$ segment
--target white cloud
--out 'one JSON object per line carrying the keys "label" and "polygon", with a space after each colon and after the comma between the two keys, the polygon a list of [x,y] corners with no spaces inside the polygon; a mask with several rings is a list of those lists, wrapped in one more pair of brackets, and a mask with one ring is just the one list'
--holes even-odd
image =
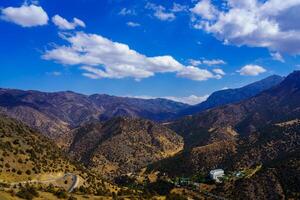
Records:
{"label": "white cloud", "polygon": [[119,15],[124,15],[122,16],[131,15],[136,15],[136,11],[132,9],[122,8],[119,13]]}
{"label": "white cloud", "polygon": [[223,76],[227,74],[221,69],[217,68],[218,69],[213,69],[213,73],[214,72],[219,75]]}
{"label": "white cloud", "polygon": [[218,14],[218,11],[213,4],[212,5],[210,0],[201,0],[192,8],[189,10],[194,14],[200,16],[204,19],[211,20],[216,18]]}
{"label": "white cloud", "polygon": [[208,95],[201,96],[193,95],[192,95],[184,97],[169,96],[157,97],[144,95],[142,96],[129,96],[131,95],[127,96],[127,97],[143,99],[155,99],[160,98],[167,99],[178,102],[185,103],[191,105],[195,105],[200,103],[206,100],[210,96]]}
{"label": "white cloud", "polygon": [[171,12],[177,13],[178,12],[183,12],[188,10],[188,6],[179,4],[177,3],[173,3],[173,8],[172,6]]}
{"label": "white cloud", "polygon": [[130,22],[125,23],[128,25],[126,26],[133,27],[137,27],[141,25],[139,23],[128,21]]}
{"label": "white cloud", "polygon": [[46,25],[48,23],[48,19],[49,19],[47,14],[43,9],[42,7],[34,5],[27,5],[25,4],[20,7],[9,7],[2,9],[1,10],[1,14],[0,18],[3,20],[17,24],[23,27],[30,27]]}
{"label": "white cloud", "polygon": [[[207,0],[202,0],[190,11],[199,18],[193,18],[194,27],[205,30],[206,32],[211,33],[218,39],[223,41],[226,44],[231,44],[240,46],[245,45],[252,47],[263,47],[268,48],[271,52],[286,53],[297,55],[300,54],[300,29],[299,21],[300,15],[300,0],[268,0],[264,1],[252,0],[227,0],[227,7],[219,10]],[[206,6],[197,7],[198,4],[202,4]]]}
{"label": "white cloud", "polygon": [[193,66],[187,66],[177,74],[178,77],[187,78],[192,80],[201,81],[207,80],[213,78],[219,79],[221,77],[215,75],[209,71],[205,69],[201,69]]}
{"label": "white cloud", "polygon": [[191,65],[196,66],[198,66],[202,64],[202,61],[201,60],[189,59],[189,61],[188,61]]}
{"label": "white cloud", "polygon": [[256,65],[247,65],[241,68],[241,69],[237,71],[238,73],[239,71],[240,75],[251,76],[256,76],[262,73],[266,72],[266,68],[265,70],[263,67]]}
{"label": "white cloud", "polygon": [[206,100],[210,96],[208,95],[203,96],[189,95],[191,96],[183,97],[176,97],[172,96],[162,97],[164,98],[175,101],[185,103],[191,105],[195,105],[200,103]]}
{"label": "white cloud", "polygon": [[211,60],[204,60],[201,62],[205,65],[211,66],[216,65],[225,65],[226,63],[226,62],[220,59],[215,59]]}
{"label": "white cloud", "polygon": [[284,63],[285,61],[281,54],[277,52],[270,52],[270,54],[273,60],[279,61]]}
{"label": "white cloud", "polygon": [[176,17],[174,13],[172,12],[168,12],[165,7],[151,3],[147,3],[146,6],[146,8],[154,11],[154,17],[155,17],[160,20],[165,21],[173,21]]}
{"label": "white cloud", "polygon": [[84,27],[86,26],[84,22],[81,20],[77,18],[73,18],[73,22],[70,22],[65,19],[62,17],[58,15],[56,15],[52,17],[52,21],[59,29],[64,30],[72,30],[76,28],[77,26]]}
{"label": "white cloud", "polygon": [[177,73],[177,76],[199,81],[206,80],[210,78],[220,78],[220,75],[215,75],[210,71],[190,66],[186,67],[169,55],[150,57],[137,52],[125,44],[112,41],[100,35],[94,34],[89,34],[82,32],[77,32],[74,35],[70,34],[61,35],[61,38],[67,41],[70,45],[54,46],[51,50],[47,50],[42,57],[44,60],[53,60],[56,62],[66,65],[81,65],[81,69],[85,71],[83,75],[87,77],[95,79],[108,78],[118,78],[116,79],[131,77],[137,80],[153,76],[157,73],[162,73],[173,72]]}
{"label": "white cloud", "polygon": [[218,59],[209,60],[205,59],[199,60],[189,59],[189,63],[194,66],[198,66],[202,64],[203,65],[211,66],[216,65],[224,65],[227,63],[224,60]]}

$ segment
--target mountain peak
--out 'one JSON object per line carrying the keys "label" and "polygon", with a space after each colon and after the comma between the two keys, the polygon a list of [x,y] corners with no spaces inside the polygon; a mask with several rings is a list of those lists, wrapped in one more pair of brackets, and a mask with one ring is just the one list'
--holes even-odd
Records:
{"label": "mountain peak", "polygon": [[297,84],[299,87],[300,85],[300,70],[296,70],[298,71],[295,71],[288,75],[286,78],[283,82],[283,84],[287,82]]}

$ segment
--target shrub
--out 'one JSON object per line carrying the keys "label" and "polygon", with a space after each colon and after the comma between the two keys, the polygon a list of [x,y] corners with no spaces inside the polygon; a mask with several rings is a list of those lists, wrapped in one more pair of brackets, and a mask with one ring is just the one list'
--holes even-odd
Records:
{"label": "shrub", "polygon": [[185,198],[185,197],[178,194],[170,193],[172,194],[168,194],[166,197],[166,200],[187,200],[187,198]]}
{"label": "shrub", "polygon": [[77,200],[77,198],[73,196],[71,196],[67,199],[70,200]]}
{"label": "shrub", "polygon": [[21,188],[17,193],[16,195],[21,198],[28,200],[32,200],[34,197],[38,197],[39,195],[38,191],[32,186],[26,185],[25,187],[21,187]]}
{"label": "shrub", "polygon": [[51,193],[55,193],[55,189],[52,183],[51,185],[50,183],[49,187],[48,185],[45,191]]}
{"label": "shrub", "polygon": [[171,183],[163,180],[158,180],[157,182],[151,183],[149,184],[147,188],[151,191],[151,192],[156,193],[160,195],[165,195],[169,194],[169,193],[174,187],[175,186]]}
{"label": "shrub", "polygon": [[67,192],[63,189],[59,189],[59,190],[55,192],[55,196],[56,196],[60,199],[67,198],[68,197]]}

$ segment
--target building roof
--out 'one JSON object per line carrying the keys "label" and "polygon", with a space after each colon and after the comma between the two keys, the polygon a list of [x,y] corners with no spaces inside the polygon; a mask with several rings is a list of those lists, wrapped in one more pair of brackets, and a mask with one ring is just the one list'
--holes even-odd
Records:
{"label": "building roof", "polygon": [[211,169],[210,174],[220,173],[224,173],[224,170],[222,169],[214,169],[216,170],[212,170]]}

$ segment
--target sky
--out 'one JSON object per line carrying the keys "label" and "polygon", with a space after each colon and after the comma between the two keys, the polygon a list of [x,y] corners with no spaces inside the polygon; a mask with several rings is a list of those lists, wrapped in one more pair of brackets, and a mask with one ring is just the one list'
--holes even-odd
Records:
{"label": "sky", "polygon": [[206,99],[212,92],[226,88],[237,88],[274,74],[285,76],[295,70],[300,70],[300,0],[144,0],[7,0],[0,0],[0,87],[51,92],[68,90],[86,94],[103,93],[113,95],[146,98],[162,97],[191,104],[196,104]]}

